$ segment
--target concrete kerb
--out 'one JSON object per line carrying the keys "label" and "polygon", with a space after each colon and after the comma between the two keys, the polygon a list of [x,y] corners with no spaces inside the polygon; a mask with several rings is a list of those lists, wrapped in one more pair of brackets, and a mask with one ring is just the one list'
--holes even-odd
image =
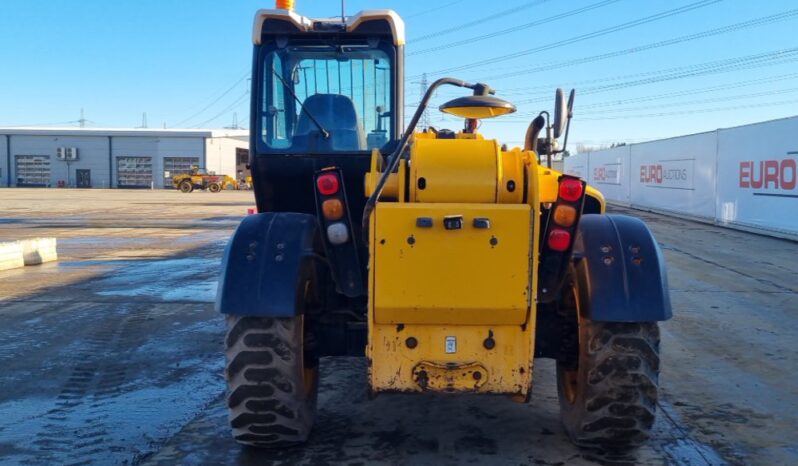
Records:
{"label": "concrete kerb", "polygon": [[0,243],[0,270],[7,270],[24,266],[24,258],[22,244],[19,242],[8,242],[4,243]]}
{"label": "concrete kerb", "polygon": [[56,238],[34,238],[17,241],[0,243],[0,270],[7,270],[28,265],[36,265],[57,260],[57,243]]}

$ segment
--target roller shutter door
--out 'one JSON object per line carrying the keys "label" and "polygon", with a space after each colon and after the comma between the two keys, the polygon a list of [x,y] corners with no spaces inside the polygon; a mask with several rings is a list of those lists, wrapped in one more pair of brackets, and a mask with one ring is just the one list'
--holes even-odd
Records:
{"label": "roller shutter door", "polygon": [[45,187],[50,185],[51,171],[50,160],[50,156],[28,155],[16,155],[15,160],[16,186],[22,186],[32,187]]}
{"label": "roller shutter door", "polygon": [[153,182],[152,163],[152,157],[117,157],[117,186],[120,188],[150,188]]}

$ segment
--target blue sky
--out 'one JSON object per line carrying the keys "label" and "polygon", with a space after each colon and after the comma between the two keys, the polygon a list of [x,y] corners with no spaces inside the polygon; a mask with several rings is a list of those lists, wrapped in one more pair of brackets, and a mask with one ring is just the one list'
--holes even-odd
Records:
{"label": "blue sky", "polygon": [[[407,30],[407,104],[418,101],[420,73],[428,72],[430,81],[449,68],[465,66],[448,74],[470,81],[487,80],[501,95],[517,104],[519,113],[483,123],[482,132],[512,145],[520,143],[529,120],[539,111],[552,108],[555,87],[577,87],[576,107],[570,143],[591,145],[638,141],[715,129],[798,114],[798,14],[718,34],[717,29],[797,9],[795,0],[510,0],[501,2],[478,0],[377,1],[346,0],[347,12],[377,8],[392,8],[405,18]],[[236,112],[240,123],[247,124],[247,75],[251,60],[251,20],[256,9],[273,6],[272,1],[140,0],[136,1],[62,0],[3,0],[0,17],[0,126],[70,124],[79,118],[81,107],[92,126],[137,127],[146,111],[149,127],[229,126]],[[340,13],[339,0],[297,0],[297,11],[307,16],[326,17]],[[457,129],[461,122],[431,111],[433,124]],[[438,105],[459,91],[445,90],[433,101]]]}

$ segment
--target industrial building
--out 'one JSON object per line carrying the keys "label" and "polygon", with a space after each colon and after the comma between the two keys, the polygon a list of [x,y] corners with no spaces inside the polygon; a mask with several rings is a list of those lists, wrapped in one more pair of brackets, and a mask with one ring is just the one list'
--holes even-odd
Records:
{"label": "industrial building", "polygon": [[0,187],[146,188],[172,188],[171,178],[177,174],[188,173],[194,165],[212,172],[236,177],[248,175],[248,130],[166,129],[107,129],[73,128],[0,128]]}

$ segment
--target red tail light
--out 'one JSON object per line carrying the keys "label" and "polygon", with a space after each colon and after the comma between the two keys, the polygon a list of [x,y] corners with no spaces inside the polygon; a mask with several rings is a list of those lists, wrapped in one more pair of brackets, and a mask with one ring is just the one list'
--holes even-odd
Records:
{"label": "red tail light", "polygon": [[563,229],[555,228],[550,231],[547,241],[548,247],[552,250],[561,252],[565,251],[569,248],[571,241],[571,234],[567,231]]}
{"label": "red tail light", "polygon": [[570,202],[576,202],[583,195],[583,185],[581,181],[573,178],[562,179],[559,185],[559,195],[561,199]]}
{"label": "red tail light", "polygon": [[327,173],[319,176],[316,181],[319,192],[323,195],[328,196],[332,195],[338,192],[340,183],[338,178],[336,174],[331,173]]}

